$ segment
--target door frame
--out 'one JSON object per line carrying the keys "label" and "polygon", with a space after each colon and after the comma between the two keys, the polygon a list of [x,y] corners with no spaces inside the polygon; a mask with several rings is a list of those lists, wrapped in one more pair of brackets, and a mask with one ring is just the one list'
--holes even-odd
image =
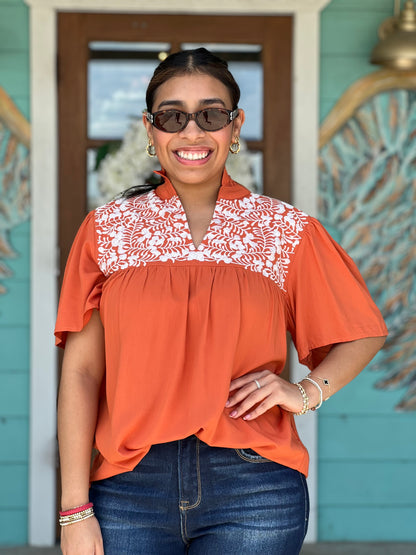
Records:
{"label": "door frame", "polygon": [[[316,215],[318,186],[317,165],[319,118],[318,107],[320,12],[331,0],[245,0],[212,0],[208,5],[196,0],[154,0],[150,3],[142,0],[24,0],[30,8],[31,125],[32,129],[31,164],[32,217],[31,222],[31,330],[29,488],[29,545],[50,546],[55,544],[56,446],[56,384],[57,355],[52,338],[56,315],[57,299],[58,178],[57,135],[57,57],[56,16],[58,11],[180,14],[251,15],[292,15],[294,19],[293,68],[292,196],[294,205],[312,215]],[[311,499],[311,515],[308,541],[317,541],[317,424],[315,415],[311,414],[298,421],[299,431],[310,453],[311,463],[309,483]],[[292,359],[292,379],[298,379],[306,372],[298,363],[296,354]]]}

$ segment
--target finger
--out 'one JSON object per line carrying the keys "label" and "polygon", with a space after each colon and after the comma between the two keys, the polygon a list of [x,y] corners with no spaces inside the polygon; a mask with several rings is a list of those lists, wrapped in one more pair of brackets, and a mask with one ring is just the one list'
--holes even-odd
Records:
{"label": "finger", "polygon": [[256,379],[260,382],[260,379],[273,373],[268,370],[262,370],[264,371],[254,372],[250,373],[235,379],[231,381],[230,386],[230,391],[240,388]]}
{"label": "finger", "polygon": [[256,376],[254,376],[249,378],[245,377],[239,378],[235,380],[233,380],[230,384],[230,391],[234,391],[237,389],[241,388],[250,383],[255,379],[256,379]]}
{"label": "finger", "polygon": [[239,387],[248,383],[254,379],[259,379],[264,377],[270,374],[272,374],[272,372],[268,370],[261,370],[263,371],[252,372],[248,373],[233,380],[232,380],[230,385],[234,387],[235,386]]}
{"label": "finger", "polygon": [[230,396],[226,403],[226,407],[231,407],[236,405],[242,401],[247,397],[260,389],[252,379],[249,383],[237,390],[236,390],[234,394]]}
{"label": "finger", "polygon": [[263,389],[261,390],[257,390],[246,397],[238,404],[234,405],[233,409],[229,415],[232,418],[238,418],[246,413],[250,411],[258,404],[262,403],[268,397],[270,393]]}
{"label": "finger", "polygon": [[256,407],[253,411],[249,412],[243,416],[243,420],[253,420],[255,419],[269,410],[276,405],[272,400],[268,397]]}
{"label": "finger", "polygon": [[258,389],[266,387],[275,382],[278,377],[273,373],[267,370],[256,373],[253,373],[238,379],[240,387],[236,389],[231,388],[230,392],[235,394],[230,395],[225,405],[227,407],[231,407],[242,401],[247,396]]}

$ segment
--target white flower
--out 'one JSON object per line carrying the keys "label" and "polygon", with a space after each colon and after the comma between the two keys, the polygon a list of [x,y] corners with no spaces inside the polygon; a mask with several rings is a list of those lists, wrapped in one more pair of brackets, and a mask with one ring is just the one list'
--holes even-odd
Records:
{"label": "white flower", "polygon": [[204,261],[204,253],[200,251],[189,251],[188,258],[188,260],[193,260]]}
{"label": "white flower", "polygon": [[108,154],[101,162],[98,172],[98,185],[103,197],[103,201],[106,202],[128,188],[137,185],[143,185],[148,178],[152,175],[153,170],[160,168],[157,158],[150,158],[147,154],[145,148],[147,144],[147,133],[141,120],[132,122],[125,135],[122,143],[120,147],[116,152]]}

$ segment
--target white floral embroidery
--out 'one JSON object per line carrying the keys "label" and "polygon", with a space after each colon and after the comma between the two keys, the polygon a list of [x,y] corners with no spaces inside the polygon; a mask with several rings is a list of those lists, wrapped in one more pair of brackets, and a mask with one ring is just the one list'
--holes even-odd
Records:
{"label": "white floral embroidery", "polygon": [[283,290],[291,258],[301,238],[301,234],[308,221],[307,215],[285,203],[257,194],[238,199],[218,199],[210,226],[200,246],[196,249],[193,244],[185,213],[178,197],[174,196],[166,201],[161,199],[152,191],[143,195],[129,199],[117,200],[96,209],[95,217],[98,240],[98,261],[101,271],[107,276],[125,268],[142,266],[154,262],[196,261],[235,264],[259,273],[273,281]]}

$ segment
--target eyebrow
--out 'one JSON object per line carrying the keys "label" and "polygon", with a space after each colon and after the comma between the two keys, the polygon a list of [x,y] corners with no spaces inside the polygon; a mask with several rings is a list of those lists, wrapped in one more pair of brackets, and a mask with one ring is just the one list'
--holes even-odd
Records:
{"label": "eyebrow", "polygon": [[[160,110],[162,107],[167,106],[176,106],[183,107],[185,106],[185,102],[181,100],[177,100],[171,99],[173,100],[167,100],[163,101],[158,105],[157,109]],[[208,99],[203,99],[200,101],[200,105],[203,106],[208,106],[214,104],[220,104],[225,107],[225,102],[220,98],[206,98]]]}

